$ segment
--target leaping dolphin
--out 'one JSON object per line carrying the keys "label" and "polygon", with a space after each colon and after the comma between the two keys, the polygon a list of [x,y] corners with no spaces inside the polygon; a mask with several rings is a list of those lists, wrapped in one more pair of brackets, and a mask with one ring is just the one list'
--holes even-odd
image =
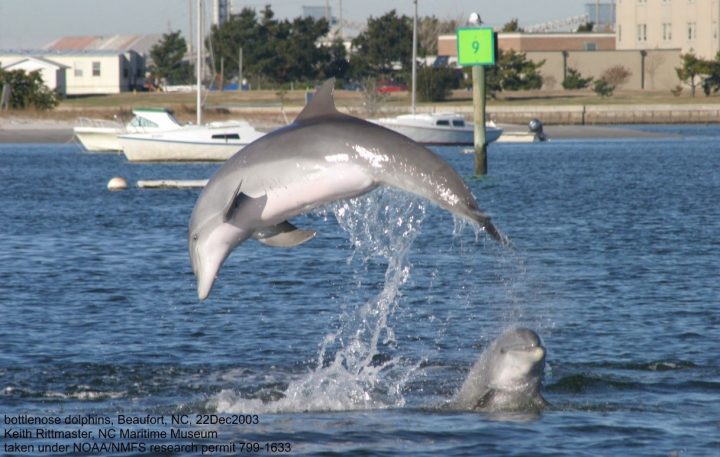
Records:
{"label": "leaping dolphin", "polygon": [[488,411],[511,411],[541,408],[547,404],[540,391],[541,384],[544,376],[545,358],[546,351],[536,333],[528,328],[519,328],[509,330],[500,335],[480,356],[478,360],[472,368],[458,393],[450,404],[451,408],[458,409]]}
{"label": "leaping dolphin", "polygon": [[318,88],[313,98],[293,122],[258,139],[228,159],[209,181],[198,198],[191,216],[188,235],[189,252],[197,284],[198,297],[202,300],[208,296],[223,262],[234,248],[250,237],[271,246],[295,246],[312,238],[316,232],[297,229],[287,220],[329,202],[356,197],[383,185],[398,188],[428,199],[454,214],[478,224],[495,239],[503,243],[507,241],[479,208],[472,194],[451,166],[430,150],[402,135],[372,123],[337,112],[332,95],[335,79],[330,79]]}

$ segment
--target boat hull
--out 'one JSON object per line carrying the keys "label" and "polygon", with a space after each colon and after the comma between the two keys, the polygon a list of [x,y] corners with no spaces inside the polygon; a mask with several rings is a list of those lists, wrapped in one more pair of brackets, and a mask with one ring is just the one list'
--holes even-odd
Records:
{"label": "boat hull", "polygon": [[73,129],[75,136],[85,149],[92,152],[118,152],[122,149],[117,137],[121,133],[123,129],[115,128],[77,127]]}
{"label": "boat hull", "polygon": [[[404,135],[419,143],[427,145],[474,145],[474,127],[471,125],[465,125],[461,127],[442,126],[434,125],[435,121],[434,118],[424,119],[425,116],[400,116],[396,118],[384,118],[372,120],[373,122],[395,131]],[[497,140],[504,130],[487,124],[486,129],[486,143],[491,143]],[[449,123],[454,118],[450,118]]]}
{"label": "boat hull", "polygon": [[225,161],[248,143],[231,142],[223,143],[212,143],[188,142],[143,138],[132,138],[120,136],[120,140],[123,151],[128,161],[133,162],[170,162],[193,161]]}

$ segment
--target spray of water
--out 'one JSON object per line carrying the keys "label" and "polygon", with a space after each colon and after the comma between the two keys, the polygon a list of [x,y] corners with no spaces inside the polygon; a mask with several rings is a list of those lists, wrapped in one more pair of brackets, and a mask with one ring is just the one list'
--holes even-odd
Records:
{"label": "spray of water", "polygon": [[339,329],[325,336],[320,346],[315,365],[310,371],[290,382],[281,399],[270,402],[254,399],[244,399],[236,392],[224,390],[210,402],[218,411],[231,413],[237,411],[278,412],[346,410],[398,407],[404,406],[403,389],[416,367],[395,354],[397,342],[391,323],[392,317],[402,298],[401,288],[409,278],[411,267],[408,256],[411,245],[420,231],[420,226],[426,211],[424,202],[392,189],[382,188],[367,195],[333,204],[328,210],[333,213],[342,229],[347,232],[353,251],[347,262],[355,267],[351,293],[345,294],[347,300],[356,299],[372,279],[373,273],[385,268],[382,278],[378,277],[379,291],[360,303],[346,303]]}

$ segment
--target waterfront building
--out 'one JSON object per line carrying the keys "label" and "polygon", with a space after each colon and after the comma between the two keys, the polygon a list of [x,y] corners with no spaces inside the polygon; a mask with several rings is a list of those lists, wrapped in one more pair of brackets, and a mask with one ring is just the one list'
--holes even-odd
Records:
{"label": "waterfront building", "polygon": [[66,71],[69,66],[40,57],[28,56],[19,60],[9,59],[3,61],[0,55],[0,67],[6,71],[20,70],[29,73],[38,71],[44,83],[50,90],[54,90],[61,95],[65,95],[66,91]]}
{"label": "waterfront building", "polygon": [[[504,51],[524,52],[529,60],[536,62],[545,61],[539,71],[543,77],[543,90],[553,90],[560,89],[568,68],[576,69],[585,77],[599,78],[608,69],[615,66],[622,66],[631,73],[627,81],[621,88],[639,90],[671,90],[679,84],[675,69],[680,66],[680,49],[617,49],[615,44],[616,36],[612,33],[578,33],[564,32],[540,33],[498,32],[498,48]],[[448,56],[447,62],[456,63],[457,50],[455,33],[438,37],[438,55]]]}
{"label": "waterfront building", "polygon": [[12,68],[16,66],[43,63],[50,66],[54,65],[66,73],[55,80],[55,87],[52,87],[52,76],[46,80],[47,72],[42,73],[45,84],[61,93],[69,96],[80,95],[114,94],[135,89],[141,86],[144,80],[144,59],[134,51],[123,52],[94,50],[74,51],[25,50],[21,51],[0,51],[0,64],[5,68]]}
{"label": "waterfront building", "polygon": [[705,59],[714,59],[720,49],[720,40],[718,28],[720,17],[720,3],[716,0],[617,0],[616,6],[617,16],[616,37],[618,50],[680,49],[683,54],[692,51],[699,57]]}

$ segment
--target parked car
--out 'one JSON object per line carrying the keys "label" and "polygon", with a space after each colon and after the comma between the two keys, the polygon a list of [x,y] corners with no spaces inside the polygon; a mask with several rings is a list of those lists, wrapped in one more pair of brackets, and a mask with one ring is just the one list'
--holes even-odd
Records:
{"label": "parked car", "polygon": [[396,81],[385,80],[383,81],[378,81],[377,86],[377,92],[382,93],[388,93],[395,92],[406,91],[409,89],[405,83],[396,82]]}

